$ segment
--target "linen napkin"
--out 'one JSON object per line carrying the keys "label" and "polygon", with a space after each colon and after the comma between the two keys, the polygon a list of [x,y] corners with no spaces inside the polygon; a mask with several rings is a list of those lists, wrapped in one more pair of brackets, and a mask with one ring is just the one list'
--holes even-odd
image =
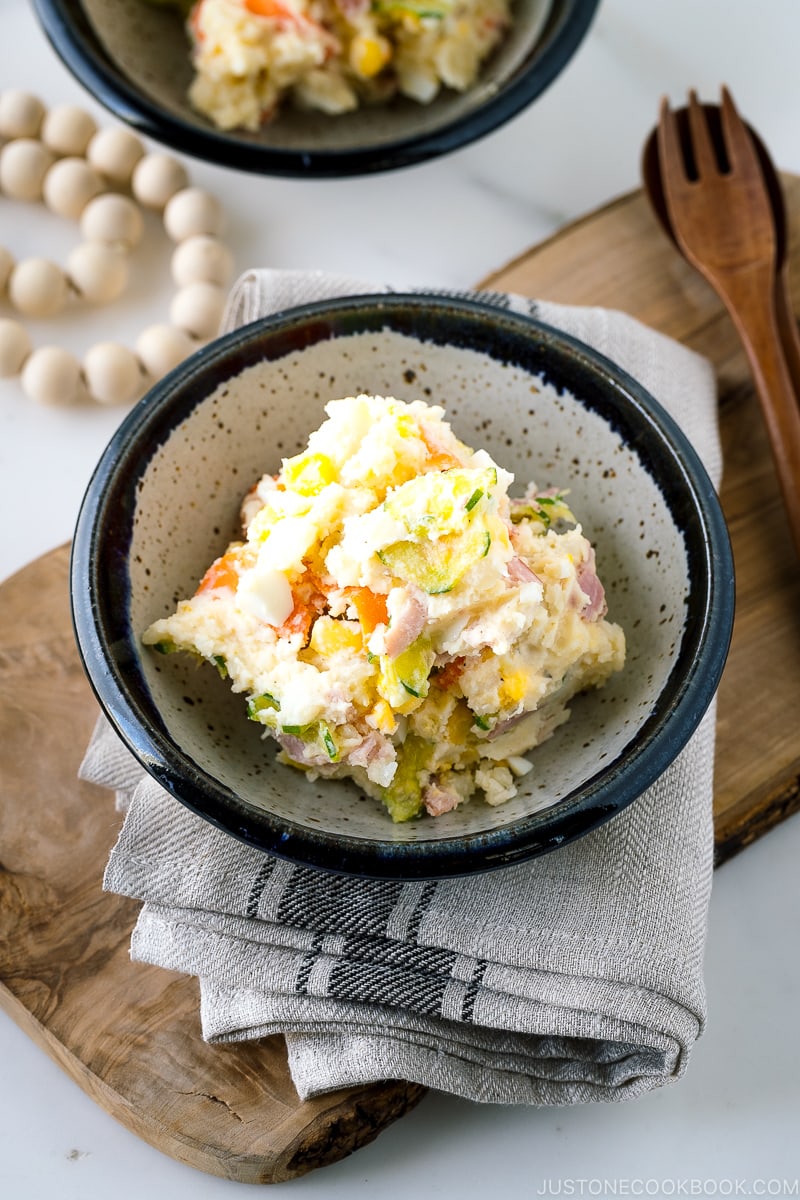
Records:
{"label": "linen napkin", "polygon": [[[293,865],[244,845],[193,815],[140,770],[107,724],[99,722],[80,772],[83,778],[114,789],[127,814],[104,877],[106,889],[144,901],[132,938],[132,958],[198,976],[203,1037],[227,1043],[285,1033],[293,1079],[301,1097],[387,1078],[403,1078],[483,1102],[541,1104],[623,1100],[680,1077],[704,1024],[706,1009],[702,967],[712,868],[712,793],[714,714],[713,705],[688,745],[661,778],[627,809],[581,840],[529,863],[466,879],[405,883],[347,878]],[[721,464],[713,373],[705,360],[618,312],[564,307],[495,293],[469,293],[501,307],[536,316],[596,347],[641,381],[678,420],[717,483]],[[253,270],[237,281],[226,308],[225,329],[321,297],[391,290],[360,281],[315,273]]]}

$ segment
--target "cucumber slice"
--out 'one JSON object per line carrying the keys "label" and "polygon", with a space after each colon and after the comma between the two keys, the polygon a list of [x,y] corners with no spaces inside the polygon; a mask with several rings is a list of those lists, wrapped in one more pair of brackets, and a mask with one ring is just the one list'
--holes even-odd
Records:
{"label": "cucumber slice", "polygon": [[378,692],[394,710],[405,712],[413,711],[418,706],[412,701],[424,699],[428,695],[429,687],[429,676],[435,660],[435,653],[426,638],[421,637],[394,659],[384,656],[380,657],[380,669],[377,685]]}
{"label": "cucumber slice", "polygon": [[421,813],[423,807],[422,794],[423,783],[427,776],[426,768],[434,746],[413,734],[408,736],[402,746],[398,748],[398,763],[395,776],[388,788],[382,789],[382,799],[394,822],[399,823],[413,819]]}
{"label": "cucumber slice", "polygon": [[511,500],[510,509],[510,518],[513,524],[518,524],[524,521],[531,521],[541,523],[543,533],[556,521],[562,521],[575,524],[576,520],[565,500],[566,493],[558,493],[552,496],[537,496],[530,501],[518,500]]}
{"label": "cucumber slice", "polygon": [[340,757],[340,753],[329,727],[325,721],[319,721],[319,738],[331,761],[334,762],[338,761]]}
{"label": "cucumber slice", "polygon": [[432,3],[428,0],[374,0],[374,8],[377,13],[398,20],[407,15],[415,16],[420,19],[429,19],[442,20],[450,9],[449,3]]}
{"label": "cucumber slice", "polygon": [[434,541],[426,539],[419,542],[399,541],[378,551],[378,557],[396,578],[406,583],[412,583],[431,596],[450,592],[470,567],[487,555],[491,544],[491,534],[484,528],[477,527],[462,534],[446,535]]}
{"label": "cucumber slice", "polygon": [[280,732],[297,737],[307,744],[315,744],[321,748],[332,762],[338,762],[340,758],[340,752],[327,721],[321,720],[306,726],[284,725],[280,726]]}
{"label": "cucumber slice", "polygon": [[280,711],[280,704],[278,700],[269,693],[266,692],[250,698],[247,705],[248,711],[248,716],[252,719],[258,719],[258,714],[265,710],[276,711]]}
{"label": "cucumber slice", "polygon": [[178,648],[174,642],[170,639],[163,639],[152,644],[154,650],[163,655],[170,655],[178,652]]}
{"label": "cucumber slice", "polygon": [[448,470],[423,473],[392,491],[384,503],[385,511],[404,524],[411,536],[424,536],[434,529],[440,536],[466,530],[480,514],[485,512],[497,483],[497,470],[493,468],[453,468]]}
{"label": "cucumber slice", "polygon": [[401,685],[407,693],[416,698],[424,698],[429,692],[429,676],[435,660],[435,654],[426,638],[420,638],[392,661],[392,666]]}

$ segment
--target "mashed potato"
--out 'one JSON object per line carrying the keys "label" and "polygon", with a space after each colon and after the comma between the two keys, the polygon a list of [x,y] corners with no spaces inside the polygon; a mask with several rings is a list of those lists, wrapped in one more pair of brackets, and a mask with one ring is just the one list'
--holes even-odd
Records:
{"label": "mashed potato", "polygon": [[510,22],[508,0],[201,0],[191,8],[188,24],[196,75],[190,90],[190,102],[222,129],[243,128],[256,131],[289,95],[302,106],[335,115],[355,109],[363,101],[384,101],[397,92],[425,104],[432,100],[443,86],[462,91],[474,84],[483,61],[502,38]]}
{"label": "mashed potato", "polygon": [[559,493],[529,487],[520,501],[507,496],[513,477],[482,450],[475,452],[455,438],[439,407],[362,394],[327,404],[328,419],[309,438],[307,449],[255,485],[242,505],[244,540],[234,543],[209,567],[195,595],[146,631],[144,641],[162,652],[189,651],[214,664],[247,699],[248,716],[279,742],[281,759],[313,776],[352,777],[366,792],[384,802],[395,822],[450,811],[480,792],[490,805],[502,804],[516,794],[516,780],[532,769],[524,754],[547,738],[569,715],[567,703],[577,692],[602,685],[625,661],[623,630],[605,619],[606,605],[593,551]]}

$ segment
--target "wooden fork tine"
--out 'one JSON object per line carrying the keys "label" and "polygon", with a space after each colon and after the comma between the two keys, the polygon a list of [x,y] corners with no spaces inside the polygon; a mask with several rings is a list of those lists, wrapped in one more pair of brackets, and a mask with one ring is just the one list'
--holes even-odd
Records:
{"label": "wooden fork tine", "polygon": [[731,168],[760,170],[756,149],[745,125],[736,108],[729,90],[723,85],[721,92],[721,122],[726,151]]}
{"label": "wooden fork tine", "polygon": [[696,170],[699,178],[705,177],[719,173],[719,168],[706,117],[695,90],[690,90],[688,101],[688,113],[689,127]]}
{"label": "wooden fork tine", "polygon": [[685,180],[686,171],[678,129],[676,115],[670,107],[666,96],[661,100],[657,133],[657,146],[661,172],[663,177],[668,201],[670,189],[677,186],[678,179]]}

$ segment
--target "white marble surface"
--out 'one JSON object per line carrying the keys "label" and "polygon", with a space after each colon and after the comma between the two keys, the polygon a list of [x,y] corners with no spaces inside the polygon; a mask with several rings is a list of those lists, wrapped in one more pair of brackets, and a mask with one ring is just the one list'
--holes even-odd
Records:
{"label": "white marble surface", "polygon": [[[712,100],[725,80],[782,167],[800,172],[800,4],[795,0],[604,0],[589,37],[566,72],[536,104],[501,131],[441,161],[361,181],[303,182],[263,179],[190,163],[192,178],[226,199],[237,266],[263,265],[331,269],[403,285],[468,285],[568,220],[637,185],[640,149],[663,92],[679,103],[691,84]],[[718,872],[712,901],[707,965],[710,1023],[683,1082],[628,1105],[533,1111],[478,1107],[446,1096],[429,1095],[414,1112],[349,1160],[282,1187],[295,1196],[443,1196],[580,1194],[798,1195],[800,1094],[798,907],[800,900],[800,818],[793,818]],[[160,1155],[106,1116],[4,1016],[0,1015],[0,1197],[9,1200],[136,1200],[143,1195],[201,1200],[237,1194],[237,1185],[207,1177]],[[122,413],[108,410],[47,411],[26,403],[15,381],[0,381],[0,580],[70,536],[86,480]],[[125,298],[90,322],[76,316],[32,327],[36,342],[55,340],[81,354],[100,337],[130,342],[144,325],[165,317],[172,289],[155,230]],[[24,0],[0,0],[0,86],[37,90],[49,104],[70,100],[92,107],[102,125],[112,119],[89,100],[56,59]],[[19,256],[41,247],[61,261],[75,241],[75,229],[43,212],[0,199],[0,236]]]}

